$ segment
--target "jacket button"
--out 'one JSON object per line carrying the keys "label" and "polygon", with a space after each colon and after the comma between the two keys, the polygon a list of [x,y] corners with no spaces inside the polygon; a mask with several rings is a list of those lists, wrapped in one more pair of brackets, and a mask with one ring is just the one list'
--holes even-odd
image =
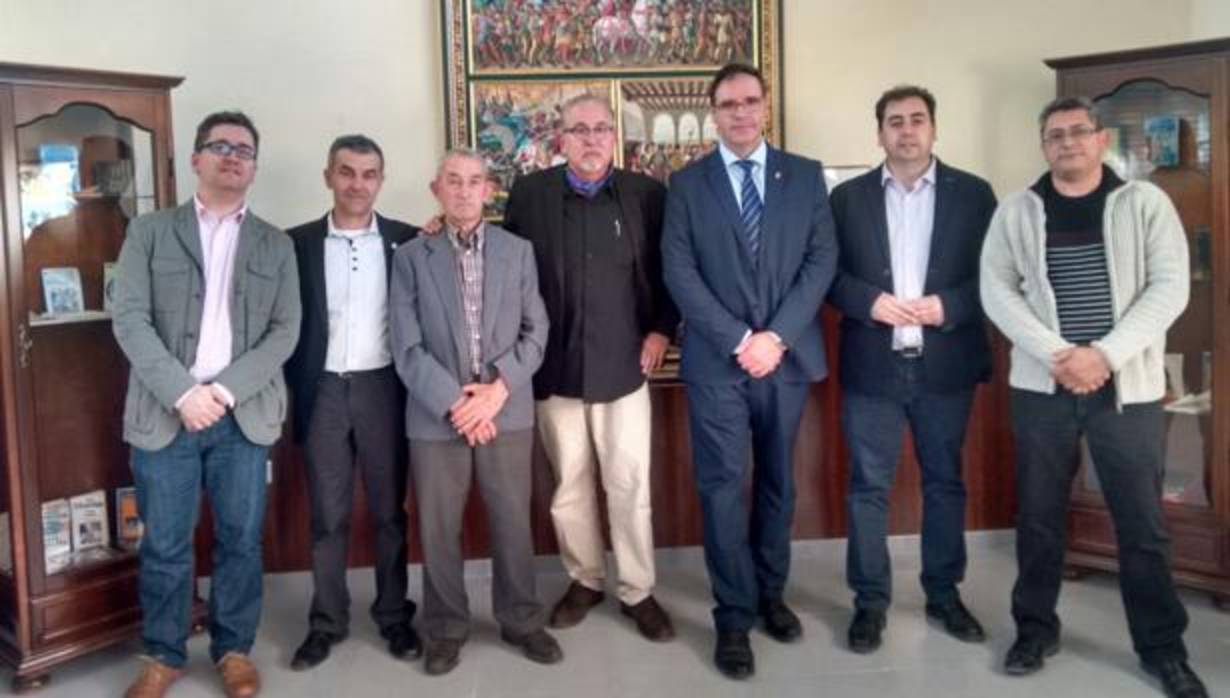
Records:
{"label": "jacket button", "polygon": [[195,338],[195,334],[190,332],[185,334],[185,339],[190,340],[196,339]]}
{"label": "jacket button", "polygon": [[891,268],[884,268],[882,272],[883,276],[887,277],[891,276]]}

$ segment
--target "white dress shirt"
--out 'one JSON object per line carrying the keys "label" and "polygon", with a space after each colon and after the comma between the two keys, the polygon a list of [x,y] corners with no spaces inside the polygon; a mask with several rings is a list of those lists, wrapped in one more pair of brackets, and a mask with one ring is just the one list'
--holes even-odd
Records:
{"label": "white dress shirt", "polygon": [[384,368],[392,363],[388,325],[388,281],[383,243],[374,212],[368,227],[348,230],[336,228],[331,212],[328,217],[328,230],[325,240],[325,276],[328,323],[328,341],[324,370],[335,374]]}
{"label": "white dress shirt", "polygon": [[[915,181],[913,189],[907,189],[891,172],[886,162],[881,170],[890,247],[891,264],[894,284],[893,294],[904,301],[923,297],[934,222],[936,160],[932,158],[931,164],[923,175]],[[892,345],[894,350],[923,346],[923,333],[921,325],[894,326]]]}

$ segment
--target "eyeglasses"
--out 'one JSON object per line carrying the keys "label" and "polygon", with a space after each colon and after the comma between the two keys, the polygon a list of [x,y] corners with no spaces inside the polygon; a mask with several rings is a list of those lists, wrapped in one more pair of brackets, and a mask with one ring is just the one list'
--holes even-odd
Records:
{"label": "eyeglasses", "polygon": [[1043,135],[1043,143],[1049,146],[1059,145],[1066,139],[1077,141],[1083,141],[1095,134],[1099,129],[1086,126],[1077,126],[1065,131],[1058,128]]}
{"label": "eyeglasses", "polygon": [[716,109],[721,112],[728,113],[734,113],[740,110],[751,111],[757,111],[763,104],[763,98],[759,97],[750,97],[742,100],[725,100],[716,104]]}
{"label": "eyeglasses", "polygon": [[606,137],[615,133],[615,127],[609,124],[600,124],[596,125],[592,128],[584,124],[579,124],[574,126],[563,129],[564,133],[583,139],[588,138],[592,136],[598,138]]}
{"label": "eyeglasses", "polygon": [[202,145],[200,150],[209,152],[220,157],[226,157],[233,156],[239,159],[248,161],[256,159],[257,153],[256,149],[251,146],[244,144],[234,144],[228,141],[222,140],[217,140],[208,142]]}

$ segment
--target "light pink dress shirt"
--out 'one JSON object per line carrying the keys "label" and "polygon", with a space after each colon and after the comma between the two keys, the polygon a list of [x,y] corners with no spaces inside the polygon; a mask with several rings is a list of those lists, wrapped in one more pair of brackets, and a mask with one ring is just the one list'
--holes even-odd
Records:
{"label": "light pink dress shirt", "polygon": [[[195,206],[203,256],[205,290],[195,363],[190,369],[190,374],[201,384],[210,383],[232,360],[232,334],[230,312],[230,300],[232,295],[235,259],[240,228],[246,212],[246,203],[235,212],[219,217],[208,211],[198,197],[194,197]],[[225,394],[228,402],[233,405],[233,397],[225,387],[218,384]]]}

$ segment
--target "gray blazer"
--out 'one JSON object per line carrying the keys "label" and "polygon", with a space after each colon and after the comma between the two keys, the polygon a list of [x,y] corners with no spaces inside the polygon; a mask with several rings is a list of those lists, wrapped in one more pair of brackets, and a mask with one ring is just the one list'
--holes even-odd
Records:
{"label": "gray blazer", "polygon": [[[154,451],[170,444],[182,426],[173,404],[197,382],[187,369],[195,362],[203,307],[204,286],[203,257],[194,203],[138,217],[129,224],[117,266],[113,321],[114,336],[131,364],[124,414],[124,440],[136,447]],[[233,340],[231,364],[214,379],[232,393],[236,401],[233,415],[247,438],[257,444],[270,445],[280,436],[287,409],[286,389],[281,368],[297,343],[301,310],[296,262],[290,239],[280,230],[248,212],[241,224],[236,252],[230,310]]]}
{"label": "gray blazer", "polygon": [[[407,387],[406,434],[411,439],[440,440],[459,438],[447,419],[450,407],[461,397],[461,386],[469,381],[467,342],[465,338],[456,256],[446,235],[417,238],[395,252],[391,280],[390,320],[392,349],[398,373]],[[511,394],[495,422],[500,432],[532,428],[535,419],[531,379],[541,362],[548,333],[548,321],[537,283],[537,273],[531,244],[494,225],[486,225],[484,232],[484,268],[481,349],[483,357],[482,382],[502,376]]]}

